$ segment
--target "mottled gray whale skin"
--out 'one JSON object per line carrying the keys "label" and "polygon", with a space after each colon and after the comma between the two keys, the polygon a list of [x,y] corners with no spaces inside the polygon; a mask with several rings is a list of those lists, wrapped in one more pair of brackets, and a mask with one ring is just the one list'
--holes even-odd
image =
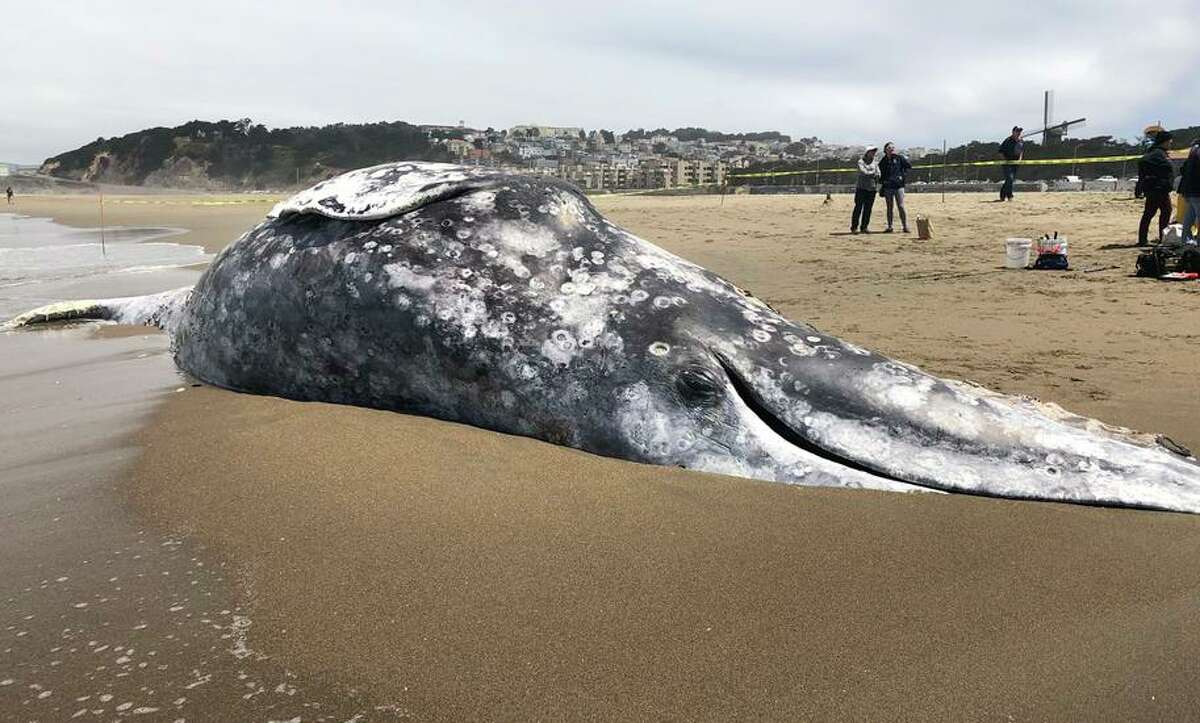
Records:
{"label": "mottled gray whale skin", "polygon": [[172,333],[177,364],[200,381],[240,391],[385,409],[440,418],[625,459],[782,482],[906,491],[926,490],[1200,512],[1200,465],[1141,436],[1035,402],[936,377],[792,321],[715,274],[663,250],[607,221],[576,188],[554,180],[437,164],[400,163],[357,171],[318,185],[277,206],[269,218],[219,254],[194,289],[132,299],[68,303],[30,312],[11,325],[76,316],[158,324]]}

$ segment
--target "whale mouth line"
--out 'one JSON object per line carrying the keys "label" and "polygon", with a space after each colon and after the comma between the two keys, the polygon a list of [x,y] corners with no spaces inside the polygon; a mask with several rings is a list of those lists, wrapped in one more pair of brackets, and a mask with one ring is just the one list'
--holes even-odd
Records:
{"label": "whale mouth line", "polygon": [[[751,386],[722,355],[714,352],[714,356],[726,374],[739,400],[773,432],[786,442],[814,456],[848,469],[900,484],[933,492],[988,498],[1039,501],[1048,501],[1044,496],[1012,492],[1001,494],[985,489],[973,489],[906,479],[824,448],[801,435],[762,402],[760,397]],[[1102,499],[1073,499],[1061,501],[1090,507],[1175,512],[1181,512],[1170,507],[1152,503]]]}
{"label": "whale mouth line", "polygon": [[941,492],[946,490],[899,477],[826,449],[814,443],[797,432],[759,400],[758,396],[750,386],[736,371],[730,363],[719,354],[713,354],[725,372],[735,392],[743,403],[776,434],[788,443],[812,455],[852,470],[905,485]]}

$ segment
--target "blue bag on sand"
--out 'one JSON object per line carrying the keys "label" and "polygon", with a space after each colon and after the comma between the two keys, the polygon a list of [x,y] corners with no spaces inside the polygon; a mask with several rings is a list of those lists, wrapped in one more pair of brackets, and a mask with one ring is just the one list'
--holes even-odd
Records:
{"label": "blue bag on sand", "polygon": [[1032,268],[1035,270],[1068,270],[1069,266],[1067,256],[1063,254],[1051,253],[1046,253],[1038,256]]}

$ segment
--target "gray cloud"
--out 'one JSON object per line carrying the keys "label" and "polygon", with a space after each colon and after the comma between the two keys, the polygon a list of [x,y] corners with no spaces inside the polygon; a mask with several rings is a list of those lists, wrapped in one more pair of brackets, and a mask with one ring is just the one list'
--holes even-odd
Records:
{"label": "gray cloud", "polygon": [[776,130],[837,140],[931,145],[1001,135],[1014,122],[1031,125],[1040,119],[1040,90],[1055,87],[1061,116],[1089,116],[1088,134],[1130,135],[1154,119],[1178,126],[1200,122],[1188,95],[1191,72],[1200,60],[1200,47],[1191,36],[1200,20],[1200,7],[1191,0],[1165,0],[1149,11],[1132,2],[963,3],[949,2],[632,3],[328,2],[251,3],[216,0],[200,3],[55,1],[7,6],[4,114],[0,114],[0,159],[33,162],[94,139],[187,120],[250,117],[273,126],[399,119],[502,127],[529,121],[611,128],[695,125],[725,130]]}

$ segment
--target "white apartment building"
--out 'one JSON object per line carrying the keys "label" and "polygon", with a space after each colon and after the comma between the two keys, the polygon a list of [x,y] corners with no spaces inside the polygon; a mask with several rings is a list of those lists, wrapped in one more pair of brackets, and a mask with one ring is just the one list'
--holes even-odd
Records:
{"label": "white apartment building", "polygon": [[724,183],[729,166],[723,161],[693,160],[674,160],[667,163],[670,174],[670,186],[679,186],[719,185]]}

